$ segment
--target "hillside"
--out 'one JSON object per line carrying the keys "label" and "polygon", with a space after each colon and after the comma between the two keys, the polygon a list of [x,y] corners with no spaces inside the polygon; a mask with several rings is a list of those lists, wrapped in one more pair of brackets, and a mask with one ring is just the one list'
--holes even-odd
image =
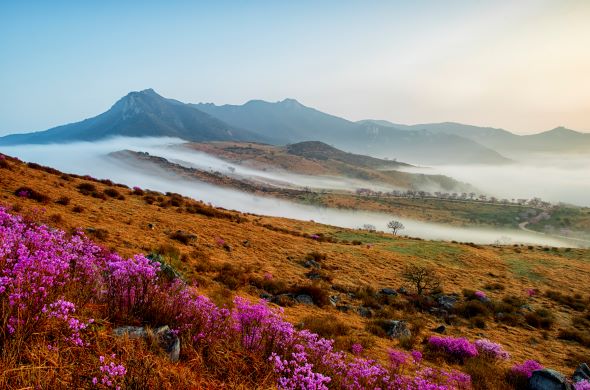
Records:
{"label": "hillside", "polygon": [[324,143],[317,141],[309,141],[280,147],[260,144],[227,142],[195,143],[188,144],[184,147],[216,156],[230,162],[258,169],[281,172],[285,171],[300,174],[320,177],[324,176],[345,177],[356,180],[360,180],[355,187],[350,187],[347,191],[354,191],[365,186],[376,186],[403,189],[430,191],[474,191],[473,187],[468,184],[459,182],[447,176],[404,172],[400,170],[412,166],[405,163],[344,152]]}
{"label": "hillside", "polygon": [[11,135],[0,138],[0,145],[59,143],[79,141],[92,141],[117,136],[142,137],[175,137],[192,141],[233,140],[247,140],[251,141],[264,140],[264,138],[248,131],[233,127],[207,114],[175,100],[164,98],[151,89],[138,92],[132,92],[119,100],[107,111],[95,117],[79,122],[56,127],[48,130],[32,133]]}
{"label": "hillside", "polygon": [[[530,358],[568,374],[589,355],[590,348],[586,337],[589,299],[585,281],[590,277],[589,250],[518,246],[480,246],[471,244],[421,240],[368,231],[344,229],[302,221],[243,214],[215,208],[175,194],[163,194],[65,174],[46,168],[3,157],[0,166],[0,198],[3,204],[30,220],[68,231],[80,228],[98,243],[127,257],[136,253],[157,254],[186,281],[199,283],[199,291],[211,297],[215,303],[236,307],[231,302],[235,293],[253,300],[261,296],[284,307],[286,320],[336,340],[335,346],[350,352],[353,344],[362,344],[362,355],[386,362],[389,348],[422,350],[425,366],[459,369],[470,374],[475,388],[510,388],[515,385],[504,377],[510,366]],[[142,340],[120,340],[110,335],[112,327],[131,324],[115,317],[98,317],[101,305],[87,305],[81,311],[98,319],[98,325],[91,328],[93,350],[67,347],[61,352],[47,350],[46,341],[31,345],[32,355],[19,361],[2,354],[2,364],[14,371],[0,377],[0,385],[5,388],[39,385],[43,387],[67,387],[67,383],[89,384],[95,369],[79,365],[75,373],[66,363],[82,355],[85,362],[98,361],[98,355],[114,352],[126,367],[125,388],[136,388],[143,379],[155,386],[248,388],[256,387],[252,380],[269,385],[275,377],[258,355],[243,353],[224,344],[210,350],[188,349],[183,338],[179,363],[170,363]],[[461,336],[472,340],[484,338],[501,343],[511,356],[509,361],[489,361],[478,358],[456,360],[436,350],[427,340],[437,332],[450,336]],[[441,278],[443,291],[418,297],[402,276],[406,265],[432,266]],[[391,336],[391,320],[405,320],[412,337]],[[160,325],[157,321],[142,317],[146,324]],[[40,376],[38,366],[44,366]]]}

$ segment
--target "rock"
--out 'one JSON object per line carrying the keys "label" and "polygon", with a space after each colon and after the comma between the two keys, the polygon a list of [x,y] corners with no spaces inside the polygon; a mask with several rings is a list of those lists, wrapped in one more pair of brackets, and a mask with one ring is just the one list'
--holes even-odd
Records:
{"label": "rock", "polygon": [[223,244],[223,249],[228,252],[231,252],[232,249],[230,245],[226,243]]}
{"label": "rock", "polygon": [[437,297],[437,301],[439,305],[443,308],[447,310],[449,310],[453,309],[458,299],[456,296],[448,295],[441,295]]}
{"label": "rock", "polygon": [[262,299],[266,299],[264,300],[271,301],[273,299],[273,295],[266,293],[262,293],[258,296]]}
{"label": "rock", "polygon": [[322,276],[320,273],[313,271],[306,273],[306,277],[309,279],[314,280],[319,280],[323,277]]}
{"label": "rock", "polygon": [[148,339],[152,334],[157,340],[160,347],[165,351],[172,362],[176,362],[179,360],[180,350],[180,340],[176,334],[167,326],[162,326],[155,329],[151,332],[144,327],[130,326],[125,326],[119,327],[113,330],[114,335],[120,337],[127,335],[131,339],[137,339],[141,338]]}
{"label": "rock", "polygon": [[125,335],[132,339],[147,337],[147,332],[144,327],[130,326],[122,326],[114,329],[113,332],[115,336],[121,337]]}
{"label": "rock", "polygon": [[353,308],[349,305],[338,305],[337,304],[336,309],[341,312],[346,312],[344,313],[351,311]]}
{"label": "rock", "polygon": [[389,288],[382,288],[379,292],[380,294],[390,296],[394,296],[398,295],[397,291],[395,289]]}
{"label": "rock", "polygon": [[445,333],[446,329],[446,327],[445,325],[441,325],[431,330],[435,331],[434,332],[442,334]]}
{"label": "rock", "polygon": [[533,372],[531,377],[529,380],[529,390],[571,390],[572,388],[567,381],[567,379],[560,373],[554,370],[550,369],[541,369]]}
{"label": "rock", "polygon": [[406,295],[408,294],[407,288],[406,290],[404,287],[402,287],[397,290],[399,294]]}
{"label": "rock", "polygon": [[585,363],[581,363],[576,369],[574,373],[572,378],[575,384],[576,383],[585,380],[590,381],[590,367]]}
{"label": "rock", "polygon": [[157,337],[161,347],[165,350],[168,355],[169,359],[173,362],[177,362],[179,360],[180,350],[180,340],[175,332],[171,331],[168,326],[163,326],[155,329],[155,334]]}
{"label": "rock", "polygon": [[340,300],[339,296],[330,296],[329,299],[331,305],[335,307],[336,307],[336,305],[339,301]]}
{"label": "rock", "polygon": [[275,296],[274,296],[271,301],[271,302],[276,304],[280,306],[291,306],[295,304],[296,303],[294,298],[292,294],[280,294]]}
{"label": "rock", "polygon": [[250,247],[250,243],[249,240],[244,240],[242,243],[243,246],[246,247]]}
{"label": "rock", "polygon": [[372,311],[368,308],[361,306],[362,307],[358,307],[357,311],[358,313],[361,317],[368,318],[372,317]]}
{"label": "rock", "polygon": [[299,303],[300,303],[308,305],[314,305],[314,302],[312,297],[306,294],[296,295],[295,300]]}
{"label": "rock", "polygon": [[407,322],[400,320],[389,320],[385,322],[383,327],[386,331],[389,337],[394,338],[407,337],[411,337],[411,332],[407,326]]}
{"label": "rock", "polygon": [[320,269],[321,267],[320,263],[314,260],[308,260],[304,263],[304,267],[309,268],[316,268]]}
{"label": "rock", "polygon": [[155,225],[151,223],[147,223],[149,224],[147,225],[149,229],[153,230],[155,226]]}

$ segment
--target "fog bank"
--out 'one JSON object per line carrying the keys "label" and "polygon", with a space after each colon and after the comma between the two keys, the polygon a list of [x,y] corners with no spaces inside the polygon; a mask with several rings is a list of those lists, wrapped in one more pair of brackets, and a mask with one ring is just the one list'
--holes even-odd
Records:
{"label": "fog bank", "polygon": [[[163,192],[175,192],[225,208],[264,215],[290,218],[302,220],[313,220],[320,223],[350,228],[356,228],[365,224],[373,224],[380,230],[384,230],[388,221],[392,219],[391,215],[358,211],[330,209],[298,204],[288,201],[262,197],[183,178],[165,171],[155,164],[125,163],[107,156],[111,152],[126,149],[156,152],[180,144],[184,141],[173,139],[135,139],[118,138],[105,141],[90,143],[76,143],[61,145],[28,145],[5,147],[0,148],[1,152],[29,161],[54,167],[65,172],[90,175],[97,178],[106,178],[131,186],[137,186]],[[468,227],[464,228],[430,223],[394,217],[407,227],[401,233],[426,239],[451,240],[480,243],[526,243],[556,246],[575,246],[564,241],[518,230],[500,230]],[[218,164],[212,160],[211,164]],[[176,157],[189,157],[176,155]]]}

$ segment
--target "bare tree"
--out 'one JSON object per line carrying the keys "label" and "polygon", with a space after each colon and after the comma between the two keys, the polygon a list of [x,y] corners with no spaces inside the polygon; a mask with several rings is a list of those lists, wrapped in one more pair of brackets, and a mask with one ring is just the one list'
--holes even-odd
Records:
{"label": "bare tree", "polygon": [[400,222],[395,220],[391,220],[387,225],[387,229],[388,228],[393,231],[391,232],[395,235],[397,234],[398,230],[402,230],[406,227]]}
{"label": "bare tree", "polygon": [[403,270],[402,277],[416,289],[418,295],[438,290],[442,283],[440,278],[437,273],[433,268],[414,265],[409,265]]}
{"label": "bare tree", "polygon": [[374,225],[370,224],[364,224],[362,227],[363,230],[371,231],[372,232],[376,231],[376,227]]}

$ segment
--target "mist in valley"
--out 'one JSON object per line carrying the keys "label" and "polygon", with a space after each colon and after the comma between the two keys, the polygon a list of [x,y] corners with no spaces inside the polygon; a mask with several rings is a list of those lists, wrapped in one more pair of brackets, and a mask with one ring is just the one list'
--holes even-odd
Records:
{"label": "mist in valley", "polygon": [[[203,153],[190,152],[179,147],[184,141],[168,138],[116,138],[105,141],[90,143],[83,142],[67,144],[29,145],[2,147],[0,152],[23,159],[56,168],[65,172],[92,176],[98,178],[105,178],[131,186],[135,186],[163,192],[176,192],[223,208],[264,215],[306,220],[342,227],[357,228],[365,224],[372,224],[379,230],[386,230],[386,223],[392,219],[400,220],[406,227],[401,234],[428,239],[451,240],[480,243],[526,243],[556,246],[573,246],[562,240],[518,230],[500,230],[471,227],[467,228],[423,222],[384,214],[361,211],[329,209],[258,196],[226,188],[219,187],[195,180],[190,180],[171,173],[152,163],[126,162],[110,157],[109,153],[125,149],[148,152],[190,166],[221,171],[227,174],[240,175],[272,181],[312,187],[322,186],[326,188],[324,180],[303,175],[289,175],[260,171],[231,164]],[[438,167],[433,169],[443,171],[452,176],[485,188],[494,188],[494,180],[499,181],[495,193],[515,187],[509,198],[520,196],[518,191],[526,189],[526,183],[510,184],[512,180],[528,178],[531,185],[536,185],[544,180],[551,181],[549,177],[535,177],[544,173],[528,171],[525,175],[513,166],[503,173],[513,172],[513,179],[502,176],[501,166],[496,172],[491,168],[468,168]],[[579,170],[563,170],[562,175],[569,171],[569,176],[560,178],[559,185],[569,187],[560,189],[555,195],[578,191],[588,187],[581,186],[575,180],[584,174]],[[332,178],[331,188],[354,189],[349,181]],[[538,192],[536,196],[547,197],[550,193]],[[573,201],[573,196],[561,200]],[[233,173],[228,167],[234,167]]]}
{"label": "mist in valley", "polygon": [[407,168],[403,170],[409,172],[447,175],[461,181],[469,183],[488,196],[494,196],[499,199],[530,199],[536,196],[552,203],[564,202],[580,206],[590,207],[590,156],[578,154],[572,155],[539,154],[534,156],[529,155],[521,161],[504,165],[444,165],[421,168]]}

